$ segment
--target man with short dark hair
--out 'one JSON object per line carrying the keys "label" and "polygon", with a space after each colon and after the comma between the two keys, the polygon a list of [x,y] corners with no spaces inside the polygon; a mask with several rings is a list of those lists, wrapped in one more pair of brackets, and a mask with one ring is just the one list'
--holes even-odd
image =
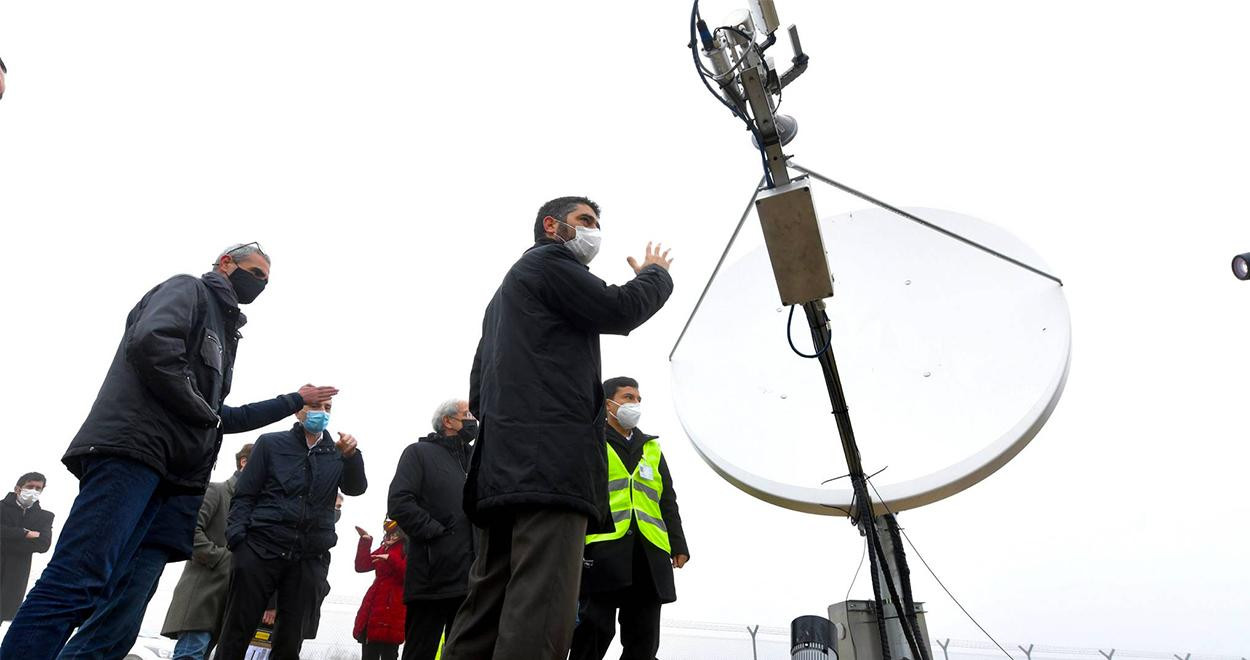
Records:
{"label": "man with short dark hair", "polygon": [[50,547],[54,514],[43,510],[37,502],[46,485],[46,476],[37,472],[29,472],[19,478],[13,491],[0,500],[0,621],[12,620],[23,600],[28,582],[33,554],[47,552]]}
{"label": "man with short dark hair", "polygon": [[215,644],[224,612],[231,565],[231,554],[226,545],[225,532],[228,513],[238,479],[250,456],[253,446],[250,442],[244,445],[236,455],[236,471],[228,480],[210,484],[198,513],[192,557],[185,565],[171,601],[161,633],[177,640],[173,656],[174,660],[204,660]]}
{"label": "man with short dark hair", "polygon": [[599,250],[599,207],[585,197],[562,197],[543,204],[535,220],[536,243],[510,269],[485,311],[483,331],[470,376],[469,409],[481,424],[464,493],[465,512],[482,530],[465,603],[457,614],[442,656],[447,660],[557,660],[567,656],[573,626],[585,533],[607,521],[606,457],[603,444],[604,398],[601,383],[600,334],[627,334],[653,316],[673,291],[667,251],[648,245],[643,263],[628,259],[636,278],[621,286],[607,285],[586,267]]}
{"label": "man with short dark hair", "polygon": [[217,658],[224,660],[241,660],[272,596],[277,592],[273,660],[298,660],[311,608],[320,606],[318,592],[328,569],[328,552],[338,542],[335,530],[335,498],[339,491],[353,497],[364,493],[367,487],[363,458],[352,435],[340,432],[336,443],[328,432],[332,401],[306,406],[298,414],[298,423],[289,431],[263,434],[256,442],[250,460],[238,481],[227,522],[226,543],[233,554],[230,584]]}
{"label": "man with short dark hair", "polygon": [[[239,306],[250,303],[265,289],[270,273],[270,260],[257,243],[233,245],[219,255],[210,272],[198,278],[182,274],[151,289],[128,314],[125,330],[103,384],[86,419],[62,460],[81,483],[53,556],[17,614],[0,647],[0,656],[36,660],[56,658],[73,630],[132,577],[153,580],[154,553],[145,553],[145,562],[135,562],[141,549],[184,551],[189,556],[196,515],[224,434],[256,429],[285,418],[310,403],[319,405],[338,391],[331,387],[303,386],[299,391],[237,408],[224,405],[231,388],[240,328],[247,322]],[[140,577],[131,569],[149,569]]]}
{"label": "man with short dark hair", "polygon": [[478,423],[468,409],[467,401],[450,399],[437,406],[431,421],[434,432],[409,445],[401,455],[388,495],[388,517],[397,522],[408,538],[403,598],[406,609],[403,660],[434,660],[441,639],[450,626],[468,590],[468,572],[473,559],[473,531],[463,509],[463,494],[472,442],[477,438]]}
{"label": "man with short dark hair", "polygon": [[603,385],[608,422],[606,433],[609,497],[614,525],[611,531],[587,536],[582,576],[579,622],[574,632],[570,660],[603,660],[614,637],[618,610],[621,630],[622,660],[654,660],[659,649],[661,604],[676,601],[673,568],[681,569],[690,558],[671,476],[657,436],[645,434],[638,427],[642,412],[642,400],[637,381],[626,376],[609,379]]}

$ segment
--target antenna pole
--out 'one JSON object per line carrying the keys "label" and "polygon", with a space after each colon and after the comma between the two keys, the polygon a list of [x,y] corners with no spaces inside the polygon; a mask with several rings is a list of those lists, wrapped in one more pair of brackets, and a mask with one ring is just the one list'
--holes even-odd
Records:
{"label": "antenna pole", "polygon": [[[881,646],[881,660],[909,657],[913,660],[931,660],[910,596],[910,582],[901,544],[897,540],[897,523],[892,515],[875,515],[868,491],[867,482],[833,349],[830,325],[824,300],[803,303],[815,348],[826,347],[816,358],[820,363],[847,465],[855,500],[851,515],[862,535],[867,536],[873,586],[878,609],[875,615]],[[897,649],[900,655],[894,656],[890,649]],[[904,656],[903,651],[910,651],[911,656]],[[882,593],[882,582],[887,589]]]}
{"label": "antenna pole", "polygon": [[[851,514],[861,533],[867,536],[876,608],[875,616],[880,642],[880,656],[864,648],[863,657],[843,660],[895,660],[908,657],[912,660],[932,660],[917,618],[896,520],[892,515],[875,516],[833,349],[831,331],[824,298],[833,294],[825,254],[811,255],[810,236],[794,226],[818,222],[808,191],[787,189],[776,194],[798,202],[778,202],[783,222],[770,224],[760,215],[783,302],[802,303],[824,377],[855,496]],[[797,28],[788,29],[795,52],[792,69],[780,76],[764,53],[775,41],[776,13],[763,11],[768,40],[760,44],[747,25],[724,26],[709,30],[699,14],[699,0],[693,2],[690,31],[695,67],[708,90],[751,130],[763,163],[766,187],[771,190],[792,183],[775,113],[782,89],[805,71],[809,59],[799,46]],[[714,68],[710,76],[699,58],[696,33],[704,53]],[[796,265],[791,257],[802,251],[806,257]],[[789,263],[778,271],[778,259]],[[715,91],[710,81],[715,81],[722,91]]]}

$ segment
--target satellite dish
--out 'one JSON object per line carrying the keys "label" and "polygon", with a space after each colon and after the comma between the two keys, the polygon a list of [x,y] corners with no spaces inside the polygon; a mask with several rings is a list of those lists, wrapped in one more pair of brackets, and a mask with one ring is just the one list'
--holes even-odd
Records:
{"label": "satellite dish", "polygon": [[[934,502],[978,483],[1008,462],[1037,434],[1059,401],[1069,369],[1071,338],[1069,313],[1061,285],[907,220],[887,210],[874,208],[820,220],[836,295],[827,301],[836,355],[867,474],[885,470],[872,480],[885,506],[896,512]],[[671,360],[675,402],[681,423],[699,453],[722,477],[749,494],[788,509],[826,515],[847,515],[853,505],[850,484],[840,477],[846,466],[821,371],[814,361],[795,356],[786,340],[788,308],[780,307],[768,254],[761,245],[724,269],[712,285]],[[1045,267],[1040,257],[1017,238],[997,227],[951,211],[908,209],[911,213],[1034,267]],[[814,352],[803,311],[797,309],[791,333],[801,351]],[[886,513],[878,502],[873,513]]]}

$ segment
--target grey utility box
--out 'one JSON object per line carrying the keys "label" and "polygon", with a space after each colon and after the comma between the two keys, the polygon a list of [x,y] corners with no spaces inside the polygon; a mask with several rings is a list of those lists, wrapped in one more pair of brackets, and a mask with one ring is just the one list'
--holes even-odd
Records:
{"label": "grey utility box", "polygon": [[[902,658],[910,658],[911,654],[897,617],[892,614],[893,608],[887,605],[891,613],[886,618],[887,630],[890,637],[891,653],[894,657],[889,659],[882,659],[879,633],[875,605],[872,601],[845,601],[828,607],[830,621],[834,624],[836,649],[839,660],[898,660]],[[924,644],[931,648],[924,612],[924,603],[916,603],[917,617]]]}
{"label": "grey utility box", "polygon": [[808,179],[801,178],[784,185],[760,192],[755,203],[782,303],[786,305],[801,304],[832,297],[833,286],[825,249]]}

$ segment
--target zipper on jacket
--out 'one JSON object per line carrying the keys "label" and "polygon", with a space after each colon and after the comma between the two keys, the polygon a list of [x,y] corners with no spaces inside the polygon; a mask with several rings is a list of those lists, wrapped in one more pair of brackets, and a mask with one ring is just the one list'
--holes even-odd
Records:
{"label": "zipper on jacket", "polygon": [[307,449],[304,467],[305,479],[305,486],[303,494],[301,496],[301,510],[299,520],[296,525],[297,535],[296,543],[299,547],[298,550],[302,551],[305,539],[304,529],[307,518],[307,501],[311,491],[311,456],[316,445]]}

